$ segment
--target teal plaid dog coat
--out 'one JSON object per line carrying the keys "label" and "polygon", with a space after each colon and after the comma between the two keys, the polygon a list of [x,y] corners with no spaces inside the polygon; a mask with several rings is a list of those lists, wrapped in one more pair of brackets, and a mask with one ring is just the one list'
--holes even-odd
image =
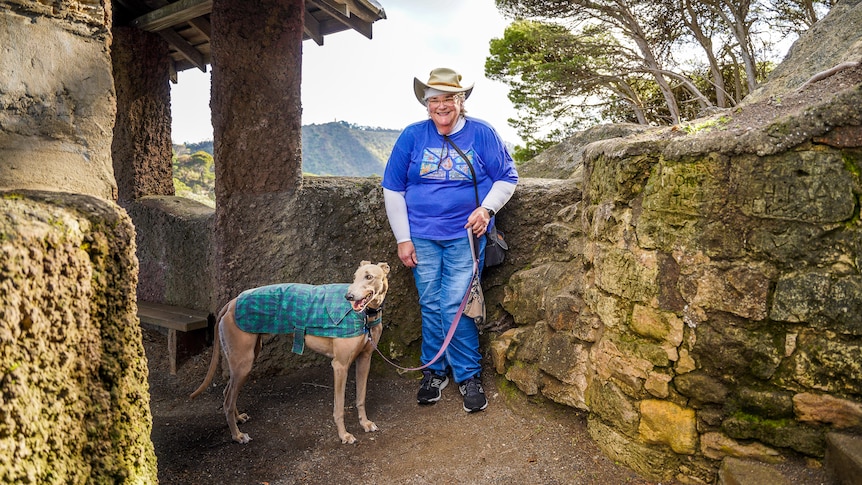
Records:
{"label": "teal plaid dog coat", "polygon": [[381,322],[380,314],[366,325],[367,313],[354,311],[350,302],[345,297],[350,284],[337,284],[315,285],[289,283],[265,286],[244,291],[237,297],[234,315],[238,328],[249,333],[294,334],[292,351],[297,354],[303,354],[306,334],[324,337],[342,338],[359,336]]}

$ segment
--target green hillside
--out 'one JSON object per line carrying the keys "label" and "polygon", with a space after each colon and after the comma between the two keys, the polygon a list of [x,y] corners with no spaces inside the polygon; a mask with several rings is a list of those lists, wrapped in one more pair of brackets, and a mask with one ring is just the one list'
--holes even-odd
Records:
{"label": "green hillside", "polygon": [[[302,126],[303,173],[311,175],[360,176],[382,175],[387,160],[400,131],[389,129],[363,127],[343,122],[333,122]],[[175,190],[177,195],[194,199],[211,206],[214,206],[214,189],[213,140],[196,143],[173,145],[174,155],[173,165]]]}
{"label": "green hillside", "polygon": [[318,175],[361,176],[382,175],[387,159],[400,132],[396,130],[362,127],[343,122],[331,122],[333,123],[307,125],[302,127],[303,172]]}
{"label": "green hillside", "polygon": [[[360,176],[382,175],[385,165],[400,130],[364,127],[342,122],[330,122],[332,123],[306,125],[302,127],[303,173],[315,175]],[[213,156],[213,141],[204,141],[199,143],[174,145],[175,156],[189,155],[201,150]]]}

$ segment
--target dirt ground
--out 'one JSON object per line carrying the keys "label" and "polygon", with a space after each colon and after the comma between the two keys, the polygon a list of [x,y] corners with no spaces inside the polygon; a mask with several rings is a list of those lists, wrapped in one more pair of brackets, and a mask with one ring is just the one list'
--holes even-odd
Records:
{"label": "dirt ground", "polygon": [[417,406],[418,373],[400,376],[394,368],[376,365],[369,382],[367,405],[369,416],[381,430],[365,434],[359,426],[353,405],[355,382],[352,375],[348,384],[346,426],[358,439],[355,445],[340,444],[332,417],[332,368],[325,363],[285,376],[252,376],[240,394],[239,408],[252,418],[239,428],[253,438],[246,446],[231,441],[221,408],[225,380],[218,375],[210,389],[193,401],[187,396],[201,383],[209,363],[212,347],[180,364],[176,377],[169,374],[166,349],[167,338],[159,332],[145,329],[144,340],[149,362],[153,436],[162,484],[304,484],[333,483],[410,484],[439,483],[652,484],[604,457],[587,435],[584,415],[561,406],[502,396],[492,371],[486,369],[484,379],[490,407],[476,415],[463,412],[461,395],[453,384],[445,389],[441,401],[431,406]]}
{"label": "dirt ground", "polygon": [[[253,438],[246,446],[231,441],[221,408],[224,380],[218,374],[212,387],[194,401],[187,398],[204,378],[213,347],[180,363],[176,377],[168,373],[167,336],[155,330],[144,329],[144,342],[149,362],[153,439],[158,460],[159,478],[161,485],[225,484],[270,485],[342,483],[399,484],[453,483],[462,484],[505,484],[520,483],[606,485],[657,485],[605,457],[587,434],[585,413],[504,389],[498,376],[486,367],[483,378],[490,405],[484,412],[469,414],[463,411],[461,396],[453,384],[445,389],[441,401],[431,406],[417,406],[418,375],[400,375],[375,355],[367,402],[369,417],[381,428],[377,433],[363,433],[352,405],[347,409],[346,426],[359,439],[355,445],[340,444],[332,418],[332,372],[325,362],[286,376],[264,376],[254,373],[240,394],[239,409],[252,417],[239,428]],[[797,461],[785,465],[785,474],[801,485],[826,483],[822,469]],[[347,403],[355,400],[353,376],[348,382]]]}

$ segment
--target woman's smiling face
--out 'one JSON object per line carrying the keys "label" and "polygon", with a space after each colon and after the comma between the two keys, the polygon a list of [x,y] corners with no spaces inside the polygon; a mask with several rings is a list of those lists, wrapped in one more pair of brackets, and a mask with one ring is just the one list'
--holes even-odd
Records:
{"label": "woman's smiling face", "polygon": [[457,94],[449,94],[434,96],[427,99],[427,106],[430,117],[434,123],[439,133],[445,135],[450,134],[460,118],[463,99],[463,94],[459,93]]}

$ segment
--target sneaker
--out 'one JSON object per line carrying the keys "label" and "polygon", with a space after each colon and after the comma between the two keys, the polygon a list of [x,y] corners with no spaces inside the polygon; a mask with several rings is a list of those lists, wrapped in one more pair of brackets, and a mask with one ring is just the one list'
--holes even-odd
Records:
{"label": "sneaker", "polygon": [[488,404],[481,381],[479,377],[473,377],[466,380],[459,385],[459,389],[463,397],[463,409],[469,413],[480,411],[485,409]]}
{"label": "sneaker", "polygon": [[448,385],[449,381],[447,376],[441,376],[430,371],[423,371],[423,376],[417,396],[417,401],[419,405],[433,404],[441,399],[441,391]]}

